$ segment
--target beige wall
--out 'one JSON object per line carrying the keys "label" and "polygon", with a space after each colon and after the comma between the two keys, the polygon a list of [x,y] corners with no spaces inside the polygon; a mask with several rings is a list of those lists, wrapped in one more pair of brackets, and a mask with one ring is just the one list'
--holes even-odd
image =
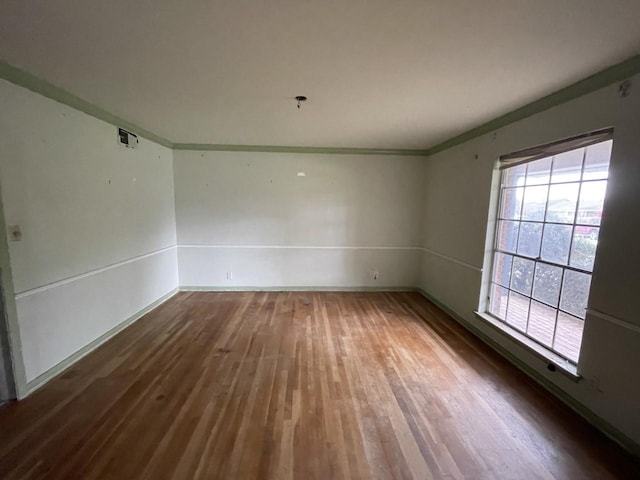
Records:
{"label": "beige wall", "polygon": [[[640,444],[640,374],[638,368],[640,363],[640,264],[640,170],[640,92],[636,87],[629,98],[619,98],[617,84],[605,88],[432,156],[428,161],[424,194],[424,220],[423,245],[427,250],[424,254],[420,287],[523,361],[530,367],[634,441]],[[496,331],[473,314],[480,301],[484,257],[494,169],[497,158],[501,155],[539,144],[610,126],[615,128],[609,182],[589,303],[589,307],[605,315],[587,314],[579,368],[584,379],[576,384],[561,374],[547,371],[545,363]],[[640,85],[640,77],[635,77],[634,86]],[[619,321],[630,329],[612,322]]]}

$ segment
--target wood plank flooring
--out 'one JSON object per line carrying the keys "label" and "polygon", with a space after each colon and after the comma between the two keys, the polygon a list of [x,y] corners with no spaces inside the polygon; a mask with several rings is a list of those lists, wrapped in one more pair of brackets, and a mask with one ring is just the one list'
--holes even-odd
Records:
{"label": "wood plank flooring", "polygon": [[279,479],[404,478],[427,479],[573,479],[640,478],[635,461],[417,293],[253,292],[182,292],[132,325],[24,401],[0,407],[0,479],[141,479]]}

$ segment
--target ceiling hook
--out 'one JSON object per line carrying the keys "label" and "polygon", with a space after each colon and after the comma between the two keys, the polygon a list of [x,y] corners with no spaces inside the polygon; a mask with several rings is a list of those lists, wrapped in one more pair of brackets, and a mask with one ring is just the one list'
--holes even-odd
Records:
{"label": "ceiling hook", "polygon": [[307,99],[307,97],[305,96],[296,96],[295,98],[297,101],[297,108],[300,109],[301,107],[301,102],[305,102]]}

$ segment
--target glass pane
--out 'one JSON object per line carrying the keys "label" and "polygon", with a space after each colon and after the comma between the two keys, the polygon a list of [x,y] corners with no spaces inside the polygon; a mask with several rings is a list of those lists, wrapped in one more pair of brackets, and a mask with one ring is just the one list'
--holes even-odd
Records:
{"label": "glass pane", "polygon": [[532,299],[530,310],[527,333],[532,337],[548,347],[552,347],[556,317],[556,310]]}
{"label": "glass pane", "polygon": [[505,188],[503,191],[500,218],[509,219],[520,219],[522,201],[524,192],[524,188]]}
{"label": "glass pane", "polygon": [[591,279],[591,275],[579,272],[569,270],[565,270],[560,304],[560,308],[581,318],[585,318],[585,310],[586,310]]}
{"label": "glass pane", "polygon": [[587,147],[583,177],[584,180],[600,179],[604,179],[608,178],[608,171],[613,141],[609,140],[598,144]]}
{"label": "glass pane", "polygon": [[524,184],[526,169],[526,164],[522,164],[514,167],[508,168],[503,171],[503,186],[521,186]]}
{"label": "glass pane", "polygon": [[583,331],[584,325],[584,321],[575,317],[566,314],[562,312],[558,312],[558,316],[554,344],[554,350],[562,354],[574,362],[578,361]]}
{"label": "glass pane", "polygon": [[528,220],[540,221],[544,220],[545,211],[545,207],[547,200],[547,196],[548,186],[534,186],[525,188],[524,201],[522,211],[522,220]]}
{"label": "glass pane", "polygon": [[593,268],[598,240],[599,231],[599,227],[575,226],[571,251],[570,265],[579,268],[591,271]]}
{"label": "glass pane", "polygon": [[578,211],[577,223],[596,225],[600,225],[607,184],[607,181],[584,182],[581,187]]}
{"label": "glass pane", "polygon": [[506,317],[506,322],[512,326],[524,332],[526,331],[526,327],[529,305],[529,299],[526,297],[512,291],[509,291],[509,300]]}
{"label": "glass pane", "polygon": [[562,278],[562,268],[541,263],[537,263],[535,271],[535,275],[533,289],[533,298],[534,298],[557,308],[558,304],[560,291],[560,286]]}
{"label": "glass pane", "polygon": [[494,260],[493,281],[507,287],[511,284],[510,283],[512,262],[513,256],[496,252]]}
{"label": "glass pane", "polygon": [[522,222],[521,224],[517,249],[517,253],[534,258],[539,257],[540,246],[542,234],[542,224],[536,223]]}
{"label": "glass pane", "polygon": [[538,160],[529,163],[527,169],[526,185],[531,185],[548,184],[550,177],[551,161],[551,157]]}
{"label": "glass pane", "polygon": [[499,223],[497,243],[497,247],[498,249],[515,253],[516,249],[519,227],[520,222],[510,221],[505,221],[501,220]]}
{"label": "glass pane", "polygon": [[517,257],[514,257],[511,278],[511,289],[515,290],[525,295],[530,295],[533,281],[534,263],[532,260],[525,259]]}
{"label": "glass pane", "polygon": [[554,156],[551,181],[552,183],[578,181],[581,179],[582,162],[585,148],[581,148],[579,149],[570,151]]}
{"label": "glass pane", "polygon": [[566,264],[568,260],[572,231],[571,225],[558,225],[546,224],[544,227],[541,254],[541,258],[548,261],[560,264]]}
{"label": "glass pane", "polygon": [[508,291],[507,289],[493,283],[492,285],[490,296],[490,313],[503,320],[507,319],[506,318],[508,295]]}
{"label": "glass pane", "polygon": [[579,183],[552,185],[549,190],[549,198],[547,208],[547,212],[546,221],[552,222],[569,223],[573,223],[575,218],[576,207],[580,185]]}

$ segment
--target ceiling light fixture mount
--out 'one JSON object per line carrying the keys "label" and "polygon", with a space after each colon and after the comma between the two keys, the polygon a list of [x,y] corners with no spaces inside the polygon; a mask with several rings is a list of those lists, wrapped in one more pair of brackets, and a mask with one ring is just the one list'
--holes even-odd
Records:
{"label": "ceiling light fixture mount", "polygon": [[301,103],[306,101],[307,99],[307,97],[305,96],[296,96],[295,98],[297,101],[297,108],[300,109],[301,107]]}

